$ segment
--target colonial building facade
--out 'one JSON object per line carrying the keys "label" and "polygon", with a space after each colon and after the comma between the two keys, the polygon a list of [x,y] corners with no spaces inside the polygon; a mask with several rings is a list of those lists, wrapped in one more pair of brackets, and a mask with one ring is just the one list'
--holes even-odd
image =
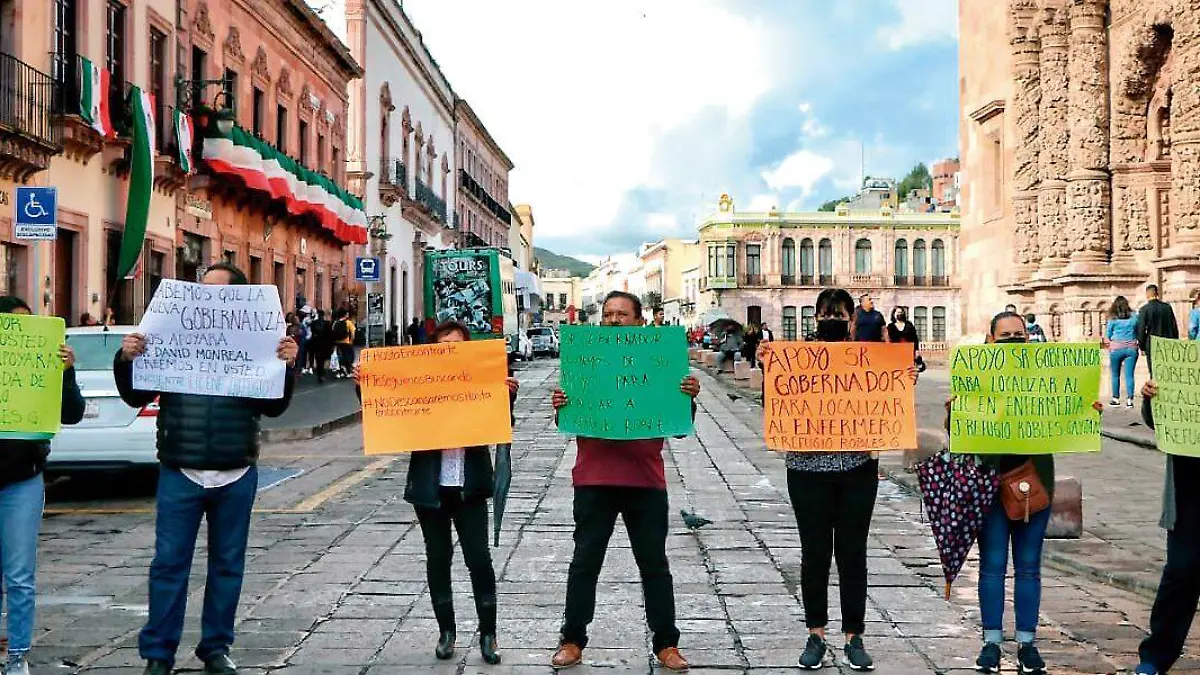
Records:
{"label": "colonial building facade", "polygon": [[855,296],[871,293],[878,309],[888,316],[894,307],[905,307],[928,350],[939,350],[959,338],[959,226],[957,213],[897,213],[886,207],[871,211],[856,211],[844,204],[834,213],[738,213],[731,197],[721,197],[718,211],[699,227],[702,256],[700,286],[701,306],[719,310],[746,324],[768,324],[780,339],[801,339],[815,331],[815,298],[823,287],[842,287]]}
{"label": "colonial building facade", "polygon": [[456,212],[462,246],[509,247],[510,226],[514,215],[510,212],[508,191],[509,173],[513,168],[512,162],[489,133],[472,108],[465,100],[458,99],[455,104],[457,146],[456,167],[458,186]]}
{"label": "colonial building facade", "polygon": [[1098,338],[1112,297],[1125,294],[1136,306],[1147,283],[1157,283],[1182,318],[1200,280],[1200,93],[1193,82],[1200,63],[1200,4],[1165,0],[962,0],[960,13],[962,94],[961,143],[964,176],[963,267],[972,271],[964,277],[964,331],[977,336],[984,332],[987,319],[1009,302],[1044,316],[1042,324],[1057,339]]}
{"label": "colonial building facade", "polygon": [[[423,313],[423,261],[425,248],[445,248],[454,244],[453,209],[457,196],[454,92],[401,5],[393,0],[346,0],[344,31],[352,53],[366,70],[365,78],[350,85],[349,171],[351,190],[362,194],[375,236],[371,250],[384,260],[383,287],[386,325],[403,326]],[[338,32],[340,18],[335,11],[329,18]]]}

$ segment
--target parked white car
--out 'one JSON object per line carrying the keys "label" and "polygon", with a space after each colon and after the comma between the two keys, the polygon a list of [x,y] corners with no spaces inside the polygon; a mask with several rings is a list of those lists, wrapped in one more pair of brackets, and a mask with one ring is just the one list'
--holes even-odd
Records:
{"label": "parked white car", "polygon": [[541,326],[528,329],[527,334],[532,341],[533,345],[532,347],[534,356],[546,354],[556,357],[559,355],[559,339],[557,334],[552,327]]}
{"label": "parked white car", "polygon": [[67,330],[67,342],[76,353],[75,369],[78,383],[86,404],[84,417],[79,424],[63,427],[51,442],[51,452],[47,460],[48,470],[59,472],[137,468],[157,465],[156,440],[157,402],[139,410],[129,407],[120,399],[113,374],[113,362],[124,336],[136,330],[136,326],[73,327]]}

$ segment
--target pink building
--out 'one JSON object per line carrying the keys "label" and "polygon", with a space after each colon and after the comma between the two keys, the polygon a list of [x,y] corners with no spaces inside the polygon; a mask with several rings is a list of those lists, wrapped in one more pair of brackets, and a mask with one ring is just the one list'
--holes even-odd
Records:
{"label": "pink building", "polygon": [[455,216],[460,234],[460,246],[479,246],[508,247],[512,215],[509,210],[508,177],[514,165],[490,134],[465,99],[457,99],[455,103],[456,132],[458,147],[455,157],[457,165],[456,178],[459,182]]}

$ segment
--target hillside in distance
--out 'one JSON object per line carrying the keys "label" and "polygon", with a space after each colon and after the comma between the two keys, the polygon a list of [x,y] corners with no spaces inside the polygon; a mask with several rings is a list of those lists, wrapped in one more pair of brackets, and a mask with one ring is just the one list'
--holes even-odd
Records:
{"label": "hillside in distance", "polygon": [[541,269],[564,269],[569,271],[572,276],[586,277],[596,266],[569,256],[560,255],[548,250],[538,247],[534,247],[534,254],[541,264]]}

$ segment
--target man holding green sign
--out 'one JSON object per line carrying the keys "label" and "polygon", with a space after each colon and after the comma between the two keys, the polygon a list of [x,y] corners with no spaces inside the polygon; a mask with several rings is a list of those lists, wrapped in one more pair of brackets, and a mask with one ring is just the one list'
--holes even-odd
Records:
{"label": "man holding green sign", "polygon": [[7,619],[8,653],[5,674],[28,675],[29,671],[25,656],[31,646],[34,631],[37,543],[44,502],[43,473],[49,451],[49,439],[58,431],[60,424],[76,424],[82,420],[86,405],[76,381],[73,350],[65,344],[65,326],[61,318],[32,316],[31,308],[18,297],[0,296],[0,484],[0,549],[5,553],[0,560],[0,570],[8,605]]}
{"label": "man holding green sign", "polygon": [[618,516],[623,517],[643,584],[648,623],[653,633],[653,649],[662,666],[675,672],[689,669],[677,647],[680,634],[675,622],[673,583],[665,548],[668,527],[668,495],[662,452],[666,437],[690,433],[700,383],[688,374],[685,333],[681,327],[643,328],[642,305],[636,296],[614,290],[603,302],[602,327],[564,327],[562,351],[562,388],[554,392],[552,401],[561,431],[577,434],[578,455],[573,472],[574,495],[575,547],[568,578],[566,606],[559,647],[551,662],[557,670],[580,664],[587,641],[587,628],[594,617],[596,588],[610,538]]}

